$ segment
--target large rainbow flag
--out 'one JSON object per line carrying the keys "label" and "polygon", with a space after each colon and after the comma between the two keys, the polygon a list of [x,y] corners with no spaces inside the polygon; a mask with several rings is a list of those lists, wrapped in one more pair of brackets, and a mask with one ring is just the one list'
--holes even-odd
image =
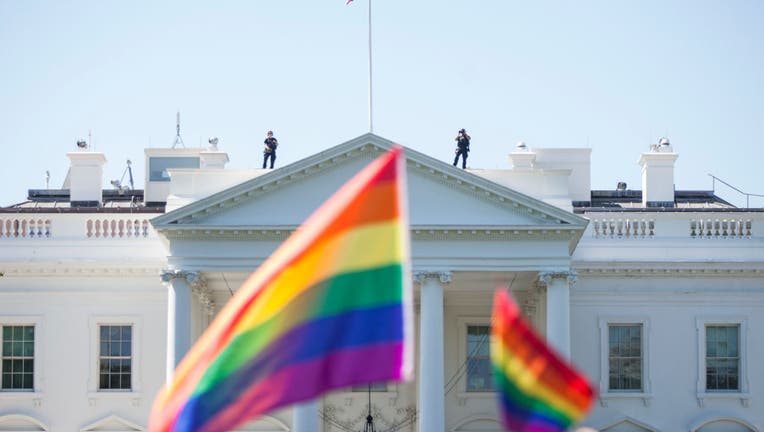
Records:
{"label": "large rainbow flag", "polygon": [[155,399],[149,425],[150,432],[226,431],[277,408],[313,398],[331,389],[372,382],[409,379],[413,369],[412,346],[412,302],[404,155],[401,147],[396,148],[378,158],[349,181],[326,202],[250,276],[176,368],[172,381]]}
{"label": "large rainbow flag", "polygon": [[509,430],[515,432],[550,432],[563,431],[584,417],[590,408],[595,394],[585,377],[575,371],[543,342],[522,317],[520,309],[505,290],[499,289],[495,293],[491,337],[491,358],[503,424]]}

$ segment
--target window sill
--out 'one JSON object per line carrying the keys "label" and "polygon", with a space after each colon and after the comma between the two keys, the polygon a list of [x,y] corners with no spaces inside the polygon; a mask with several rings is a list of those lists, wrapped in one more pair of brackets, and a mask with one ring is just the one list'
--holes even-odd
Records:
{"label": "window sill", "polygon": [[90,406],[95,406],[99,400],[128,400],[131,406],[135,407],[140,406],[144,395],[140,392],[128,391],[100,391],[94,392],[90,391],[87,396]]}
{"label": "window sill", "polygon": [[638,392],[604,392],[599,395],[599,399],[601,407],[607,407],[610,400],[618,400],[641,399],[644,406],[649,406],[654,396],[650,393]]}
{"label": "window sill", "polygon": [[697,394],[697,396],[699,407],[703,407],[707,399],[711,399],[732,400],[739,399],[742,406],[748,407],[750,402],[750,393],[744,392],[740,392],[731,391],[727,392],[702,392]]}

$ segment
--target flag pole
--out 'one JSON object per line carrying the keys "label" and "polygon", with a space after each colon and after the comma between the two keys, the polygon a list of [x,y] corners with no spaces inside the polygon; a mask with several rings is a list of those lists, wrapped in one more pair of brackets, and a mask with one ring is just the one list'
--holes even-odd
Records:
{"label": "flag pole", "polygon": [[372,33],[371,6],[372,0],[368,0],[368,63],[369,73],[368,94],[368,98],[369,132],[373,134],[373,123],[372,92]]}

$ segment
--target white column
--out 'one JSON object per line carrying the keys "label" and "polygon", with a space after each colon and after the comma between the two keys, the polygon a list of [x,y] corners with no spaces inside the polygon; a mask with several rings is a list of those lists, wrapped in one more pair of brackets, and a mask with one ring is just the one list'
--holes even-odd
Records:
{"label": "white column", "polygon": [[443,284],[449,283],[452,278],[452,272],[416,272],[414,276],[416,282],[420,283],[420,326],[419,349],[419,396],[418,405],[419,413],[419,432],[439,432],[445,430],[445,424],[444,363],[444,311]]}
{"label": "white column", "polygon": [[546,332],[547,340],[559,353],[569,359],[571,354],[570,345],[570,285],[574,283],[577,279],[577,273],[574,271],[563,271],[561,272],[543,272],[539,273],[539,280],[546,285]]}
{"label": "white column", "polygon": [[293,426],[292,430],[295,432],[318,432],[319,428],[318,408],[318,404],[317,400],[310,401],[294,405],[293,410]]}
{"label": "white column", "polygon": [[166,270],[161,273],[161,278],[168,286],[167,339],[166,370],[166,380],[169,384],[172,379],[175,368],[189,350],[191,342],[191,299],[192,285],[197,284],[200,279],[199,273],[180,270]]}

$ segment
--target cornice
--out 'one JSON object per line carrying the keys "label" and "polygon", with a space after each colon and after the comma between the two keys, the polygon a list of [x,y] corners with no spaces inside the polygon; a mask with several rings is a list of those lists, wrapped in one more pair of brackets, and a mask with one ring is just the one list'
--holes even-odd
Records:
{"label": "cornice", "polygon": [[94,276],[111,277],[138,276],[147,276],[156,277],[162,269],[163,265],[153,265],[129,267],[96,267],[86,266],[78,263],[77,265],[57,266],[59,267],[42,264],[39,266],[12,266],[2,265],[2,271],[6,278],[19,277],[35,277],[46,276],[69,277]]}
{"label": "cornice", "polygon": [[[569,241],[576,238],[580,234],[579,228],[568,225],[535,225],[533,226],[485,226],[437,227],[412,227],[410,234],[412,240],[423,241],[508,241],[531,240],[552,240]],[[297,226],[265,227],[185,226],[183,227],[174,227],[163,230],[163,235],[170,240],[189,239],[204,241],[224,240],[233,241],[282,241],[298,230]]]}
{"label": "cornice", "polygon": [[587,267],[578,265],[574,265],[575,269],[581,277],[689,277],[700,277],[704,278],[713,277],[764,277],[764,267],[756,268],[740,265],[734,266],[729,264],[713,268],[709,268],[707,263],[699,263],[694,266],[689,265],[686,263],[666,263],[674,265],[668,265],[658,268],[634,267]]}

